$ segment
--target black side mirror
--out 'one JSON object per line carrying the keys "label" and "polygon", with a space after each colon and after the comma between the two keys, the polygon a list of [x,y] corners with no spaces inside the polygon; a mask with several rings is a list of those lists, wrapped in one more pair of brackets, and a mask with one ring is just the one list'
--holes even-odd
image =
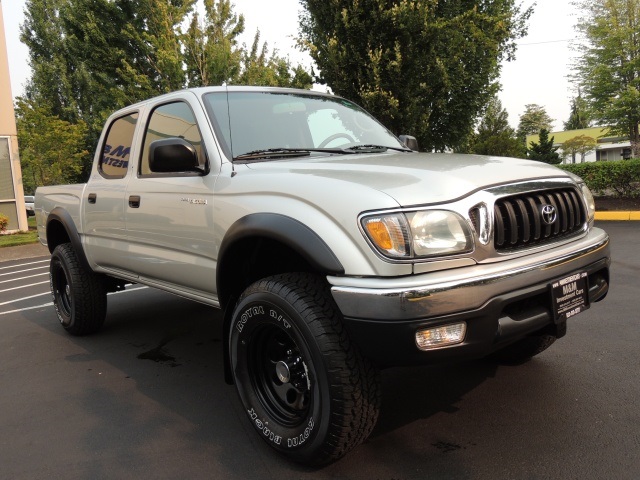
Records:
{"label": "black side mirror", "polygon": [[180,138],[169,138],[153,141],[149,147],[149,166],[151,171],[156,173],[203,172],[199,165],[198,156],[196,151],[192,144]]}
{"label": "black side mirror", "polygon": [[416,138],[412,136],[408,135],[399,135],[399,140],[404,143],[405,146],[414,151],[418,151],[419,150],[419,146]]}

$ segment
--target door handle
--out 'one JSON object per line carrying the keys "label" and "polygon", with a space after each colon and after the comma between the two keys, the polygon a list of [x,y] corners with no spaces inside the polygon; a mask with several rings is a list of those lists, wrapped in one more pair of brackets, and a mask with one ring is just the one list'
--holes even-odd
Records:
{"label": "door handle", "polygon": [[140,204],[140,196],[133,196],[133,195],[129,197],[129,199],[128,203],[130,208],[139,208]]}
{"label": "door handle", "polygon": [[88,203],[93,204],[95,204],[97,199],[97,194],[93,193],[90,193],[88,196]]}

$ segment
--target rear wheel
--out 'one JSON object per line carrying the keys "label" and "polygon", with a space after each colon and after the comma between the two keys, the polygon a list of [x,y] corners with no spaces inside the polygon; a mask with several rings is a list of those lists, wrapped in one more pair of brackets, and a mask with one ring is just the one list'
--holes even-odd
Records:
{"label": "rear wheel", "polygon": [[376,423],[379,409],[379,373],[358,351],[348,338],[339,312],[324,281],[310,274],[287,274],[271,277],[254,283],[243,293],[234,310],[229,341],[232,371],[238,393],[252,425],[269,445],[292,460],[311,465],[321,465],[337,460],[368,437]]}
{"label": "rear wheel", "polygon": [[50,270],[50,285],[55,309],[60,323],[67,332],[73,335],[84,335],[97,332],[103,325],[106,315],[106,289],[104,283],[100,277],[82,264],[71,244],[65,243],[56,247],[51,257]]}

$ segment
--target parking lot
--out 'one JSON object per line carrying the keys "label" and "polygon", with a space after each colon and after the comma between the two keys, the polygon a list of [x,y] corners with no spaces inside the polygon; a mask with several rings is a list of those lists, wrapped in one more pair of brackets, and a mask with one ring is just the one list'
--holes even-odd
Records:
{"label": "parking lot", "polygon": [[637,479],[640,475],[640,327],[640,258],[637,252],[640,222],[608,222],[599,224],[612,235],[612,287],[607,299],[569,321],[568,335],[531,362],[517,367],[498,366],[485,360],[454,365],[384,370],[383,375],[383,403],[378,425],[369,440],[339,462],[319,470],[308,470],[279,458],[256,436],[238,402],[234,388],[223,383],[221,314],[217,310],[137,285],[109,297],[108,319],[100,335],[71,338],[57,323],[48,289],[48,258],[41,257],[4,261],[0,250],[0,479],[63,478],[68,479],[135,478],[388,479]]}

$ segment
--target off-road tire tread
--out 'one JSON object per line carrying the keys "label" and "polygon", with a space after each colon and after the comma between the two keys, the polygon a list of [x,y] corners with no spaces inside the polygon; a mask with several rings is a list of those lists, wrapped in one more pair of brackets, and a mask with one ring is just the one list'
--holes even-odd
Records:
{"label": "off-road tire tread", "polygon": [[[76,336],[88,335],[98,332],[102,327],[106,317],[107,301],[105,284],[100,276],[84,266],[79,259],[73,247],[69,242],[56,247],[52,255],[58,257],[62,263],[66,264],[69,274],[68,281],[71,285],[72,297],[73,322],[69,325],[64,327],[69,334]],[[52,292],[53,296],[53,285],[51,285]]]}
{"label": "off-road tire tread", "polygon": [[350,340],[338,308],[333,299],[325,280],[313,274],[301,273],[287,273],[266,278],[251,285],[243,294],[241,299],[253,293],[268,291],[279,296],[294,307],[306,321],[321,349],[325,364],[333,383],[330,387],[331,391],[331,415],[329,432],[321,452],[304,463],[308,465],[320,466],[336,461],[368,438],[376,424],[379,412],[381,399],[379,370],[368,360],[362,356],[356,345]]}

